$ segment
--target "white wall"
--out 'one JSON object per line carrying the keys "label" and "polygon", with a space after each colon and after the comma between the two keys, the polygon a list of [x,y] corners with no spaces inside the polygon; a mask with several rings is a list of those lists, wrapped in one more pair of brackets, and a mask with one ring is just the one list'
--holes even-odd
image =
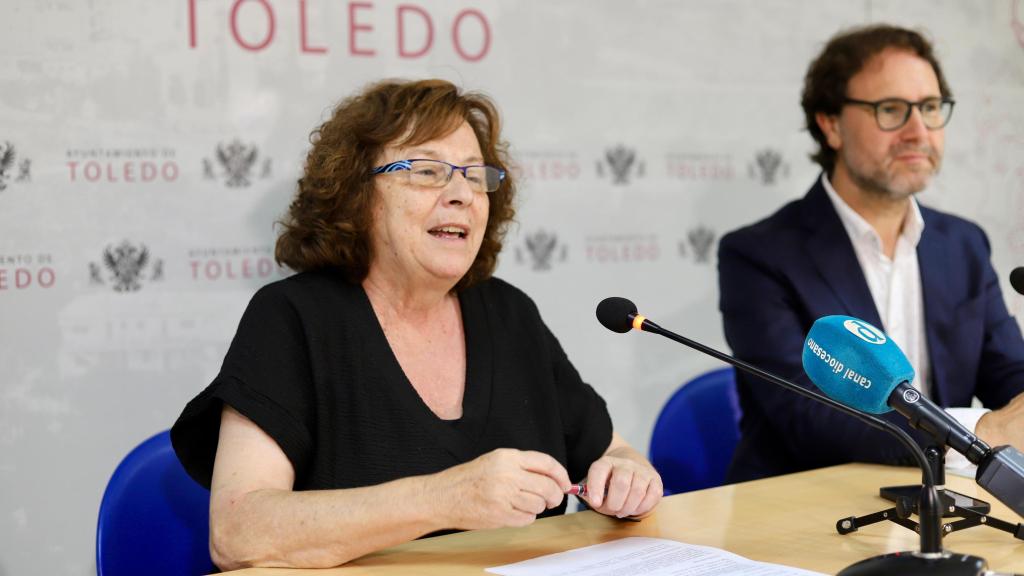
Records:
{"label": "white wall", "polygon": [[[613,1],[409,0],[399,37],[396,1],[288,0],[4,0],[0,30],[0,146],[14,148],[0,191],[0,574],[87,574],[94,571],[94,526],[103,487],[120,458],[139,441],[171,424],[183,405],[215,376],[243,308],[254,289],[278,276],[271,264],[274,222],[289,202],[311,131],[337,100],[375,78],[440,76],[493,95],[504,110],[508,136],[524,172],[518,223],[508,240],[498,273],[532,295],[579,369],[607,398],[620,433],[644,450],[657,409],[678,384],[717,363],[647,334],[613,335],[594,322],[593,307],[606,295],[628,296],[660,324],[722,348],[713,245],[723,232],[761,217],[804,192],[816,175],[798,103],[803,72],[824,41],[841,27],[878,20],[925,28],[933,37],[958,102],[949,128],[945,171],[921,201],[980,221],[992,239],[995,265],[1003,279],[1024,255],[1024,0],[782,1],[749,0]],[[128,250],[146,248],[148,259],[134,278],[141,289],[118,291],[105,259],[126,241]],[[236,140],[254,154],[244,182],[230,186],[217,150]],[[620,184],[605,154],[619,145],[636,156]],[[542,271],[526,243],[545,232],[556,240]],[[766,182],[755,158],[766,149],[782,157],[774,182]],[[712,234],[706,262],[688,240],[701,231]],[[269,8],[275,30],[264,48],[248,49],[267,38]],[[1009,307],[1019,314],[1024,298],[1007,294]],[[434,29],[429,45],[425,14]]]}

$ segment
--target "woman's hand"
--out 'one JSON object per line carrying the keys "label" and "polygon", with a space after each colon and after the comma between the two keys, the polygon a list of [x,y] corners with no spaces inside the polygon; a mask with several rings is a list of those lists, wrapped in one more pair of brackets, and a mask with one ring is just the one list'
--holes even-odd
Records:
{"label": "woman's hand", "polygon": [[539,452],[510,449],[497,449],[466,463],[450,468],[431,477],[437,496],[438,513],[450,520],[446,524],[453,528],[468,529],[495,528],[509,526],[524,526],[533,522],[539,513],[559,505],[571,484],[567,472],[559,462],[549,455]]}
{"label": "woman's hand", "polygon": [[663,494],[663,485],[659,474],[649,462],[616,433],[606,453],[589,467],[587,482],[587,492],[584,499],[592,509],[606,515],[620,517],[643,517],[650,513],[659,502]]}

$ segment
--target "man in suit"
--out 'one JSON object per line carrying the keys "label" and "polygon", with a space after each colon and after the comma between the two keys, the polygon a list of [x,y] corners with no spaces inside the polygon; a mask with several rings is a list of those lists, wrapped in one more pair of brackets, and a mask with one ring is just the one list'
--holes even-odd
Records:
{"label": "man in suit", "polygon": [[[945,127],[954,108],[951,93],[928,41],[915,32],[882,24],[844,32],[832,38],[807,72],[802,100],[807,126],[820,149],[812,157],[824,170],[805,197],[788,204],[768,218],[724,236],[719,247],[720,304],[727,341],[737,357],[813,389],[800,364],[804,337],[817,318],[838,313],[861,318],[885,330],[907,355],[917,374],[914,385],[990,444],[1024,446],[1024,341],[1016,321],[1007,312],[984,232],[972,222],[919,205],[914,195],[924,190],[941,165]],[[855,461],[897,464],[913,461],[897,440],[848,416],[740,372],[737,383],[743,412],[742,435],[728,476],[733,482]],[[891,412],[886,417],[909,431],[905,418]],[[974,396],[988,409],[968,408]],[[931,443],[923,434],[912,432],[923,446]]]}

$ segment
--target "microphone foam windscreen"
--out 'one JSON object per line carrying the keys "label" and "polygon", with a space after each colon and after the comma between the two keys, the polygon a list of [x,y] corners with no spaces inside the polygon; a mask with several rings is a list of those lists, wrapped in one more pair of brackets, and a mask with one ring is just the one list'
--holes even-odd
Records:
{"label": "microphone foam windscreen", "polygon": [[619,297],[608,297],[601,301],[596,308],[596,316],[600,323],[608,329],[618,333],[624,333],[629,332],[632,328],[632,319],[631,315],[635,315],[637,311],[636,305],[627,299]]}
{"label": "microphone foam windscreen", "polygon": [[1015,291],[1024,296],[1024,267],[1018,267],[1011,271],[1010,278],[1010,282]]}
{"label": "microphone foam windscreen", "polygon": [[803,368],[812,382],[829,397],[845,405],[868,413],[879,414],[891,411],[887,401],[894,388],[903,382],[913,382],[914,369],[898,346],[884,333],[868,323],[853,317],[836,315],[819,318],[813,325],[806,338],[802,356]]}

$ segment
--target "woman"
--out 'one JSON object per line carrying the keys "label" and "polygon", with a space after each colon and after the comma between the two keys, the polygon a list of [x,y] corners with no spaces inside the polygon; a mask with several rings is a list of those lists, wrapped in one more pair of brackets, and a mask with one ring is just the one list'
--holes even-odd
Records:
{"label": "woman", "polygon": [[512,217],[514,190],[495,106],[485,96],[463,93],[446,81],[382,82],[341,103],[314,135],[307,163],[276,248],[277,260],[301,273],[260,289],[248,306],[217,379],[187,406],[171,432],[176,452],[192,476],[211,488],[211,556],[222,569],[256,566],[327,567],[440,530],[523,526],[540,516],[561,513],[572,481],[588,480],[588,504],[600,513],[622,517],[647,515],[662,496],[661,480],[653,467],[614,432],[603,400],[579,377],[529,298],[506,283],[491,277],[505,230]]}

